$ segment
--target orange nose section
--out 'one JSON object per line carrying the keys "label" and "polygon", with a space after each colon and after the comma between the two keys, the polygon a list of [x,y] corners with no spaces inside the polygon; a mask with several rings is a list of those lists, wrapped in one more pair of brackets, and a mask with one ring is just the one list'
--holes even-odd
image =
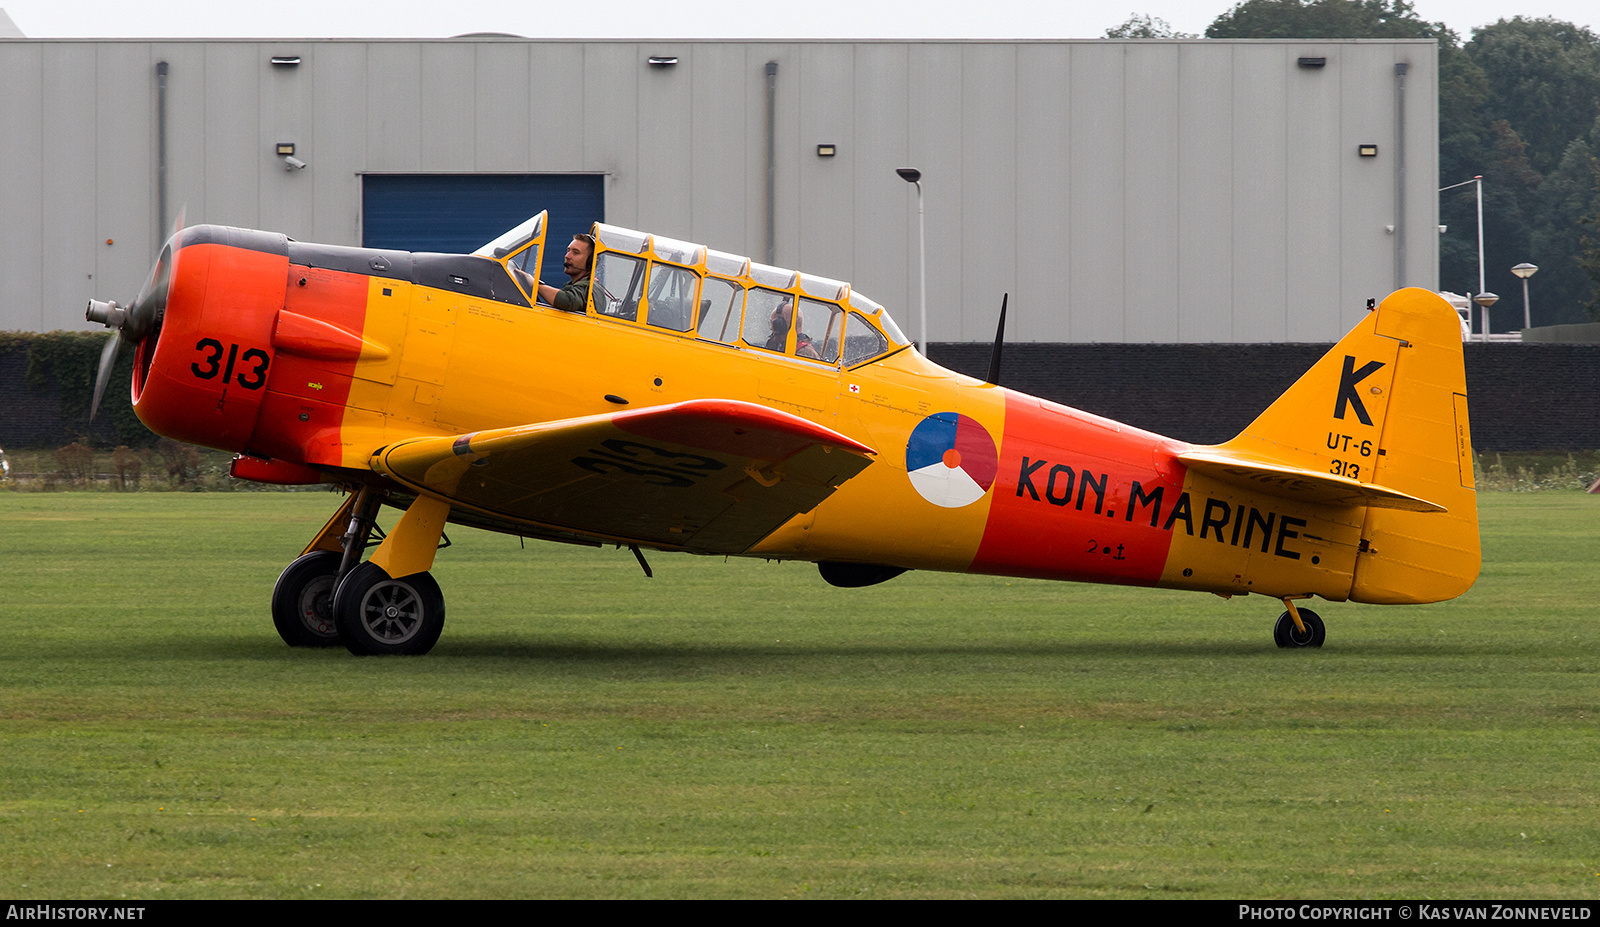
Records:
{"label": "orange nose section", "polygon": [[181,233],[174,246],[170,288],[160,329],[141,342],[133,405],[140,419],[156,433],[181,441],[232,451],[244,451],[256,424],[273,361],[272,331],[277,314],[284,304],[288,262],[284,237],[211,226],[196,226]]}

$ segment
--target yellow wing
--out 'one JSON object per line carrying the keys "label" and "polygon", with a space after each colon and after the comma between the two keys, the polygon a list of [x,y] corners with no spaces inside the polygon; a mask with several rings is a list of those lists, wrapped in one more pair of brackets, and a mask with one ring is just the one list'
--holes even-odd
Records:
{"label": "yellow wing", "polygon": [[600,538],[703,553],[736,554],[745,551],[795,515],[807,512],[870,464],[874,450],[832,430],[779,410],[736,400],[697,400],[675,404],[452,436],[409,439],[376,451],[369,462],[374,471],[408,487],[490,515]]}

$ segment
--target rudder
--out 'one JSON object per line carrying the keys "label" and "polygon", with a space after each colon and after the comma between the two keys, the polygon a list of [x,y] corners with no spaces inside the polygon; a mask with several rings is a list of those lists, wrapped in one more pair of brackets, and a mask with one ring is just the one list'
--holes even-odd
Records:
{"label": "rudder", "polygon": [[1378,311],[1377,334],[1400,340],[1394,388],[1382,438],[1383,455],[1378,462],[1376,479],[1443,505],[1448,511],[1428,514],[1369,508],[1362,535],[1368,549],[1358,560],[1351,597],[1355,601],[1385,604],[1433,602],[1453,598],[1469,589],[1479,574],[1481,555],[1463,354],[1458,315],[1442,298],[1424,289],[1405,289],[1388,297]]}

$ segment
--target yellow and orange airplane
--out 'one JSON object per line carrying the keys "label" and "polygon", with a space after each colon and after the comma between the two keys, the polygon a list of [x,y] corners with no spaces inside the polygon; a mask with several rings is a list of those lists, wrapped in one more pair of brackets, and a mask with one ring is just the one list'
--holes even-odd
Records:
{"label": "yellow and orange airplane", "polygon": [[[206,225],[180,230],[165,246],[148,285],[129,306],[92,301],[87,316],[112,328],[99,391],[120,344],[137,345],[131,397],[139,418],[160,435],[235,452],[234,477],[280,484],[338,483],[350,492],[278,581],[271,600],[275,627],[290,646],[346,645],[355,654],[423,654],[436,643],[444,622],[444,598],[429,572],[447,522],[555,542],[623,545],[657,550],[813,561],[831,584],[863,587],[918,569],[1268,595],[1285,603],[1274,633],[1279,647],[1320,647],[1325,625],[1297,599],[1417,604],[1457,597],[1476,580],[1480,557],[1461,340],[1456,312],[1436,294],[1415,288],[1394,292],[1235,439],[1217,446],[1194,446],[945,370],[919,354],[880,305],[842,283],[607,224],[594,225],[588,303],[571,312],[540,304],[535,276],[546,245],[543,212],[470,255],[412,253],[301,243],[279,234]],[[364,563],[380,505],[404,511]]]}

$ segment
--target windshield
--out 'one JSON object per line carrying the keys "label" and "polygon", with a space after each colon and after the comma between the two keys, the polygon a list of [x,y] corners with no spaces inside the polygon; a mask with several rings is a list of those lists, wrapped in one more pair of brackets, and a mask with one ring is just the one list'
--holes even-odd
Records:
{"label": "windshield", "polygon": [[535,241],[541,234],[548,212],[541,212],[482,246],[472,253],[476,255],[501,260],[524,249]]}

